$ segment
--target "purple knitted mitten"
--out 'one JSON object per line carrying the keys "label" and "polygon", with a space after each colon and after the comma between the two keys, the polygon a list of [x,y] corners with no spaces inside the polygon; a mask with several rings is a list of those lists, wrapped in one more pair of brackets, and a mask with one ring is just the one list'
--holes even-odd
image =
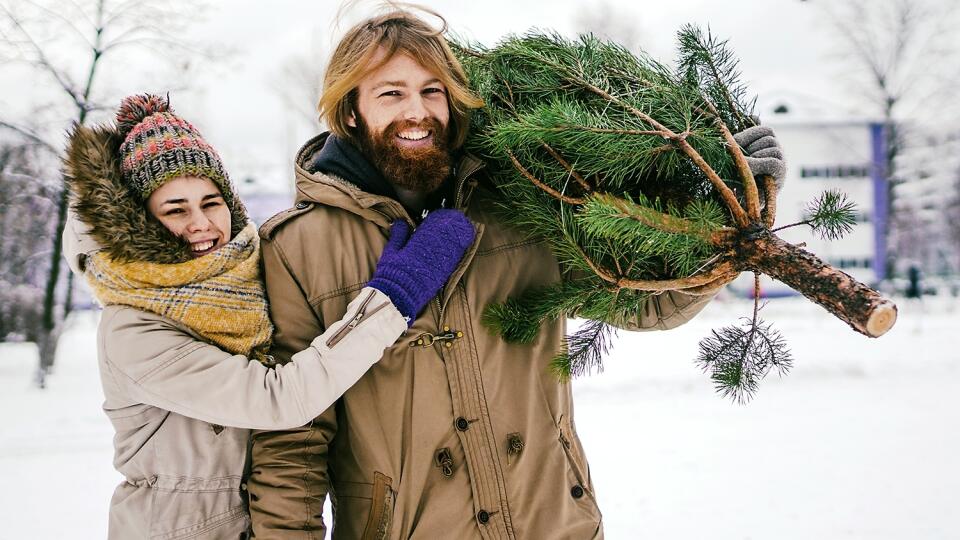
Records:
{"label": "purple knitted mitten", "polygon": [[408,320],[408,327],[430,300],[437,295],[457,266],[466,250],[473,242],[475,235],[474,227],[462,212],[449,209],[441,209],[431,212],[411,236],[409,224],[402,220],[396,220],[391,227],[390,237],[368,286],[378,289],[389,297],[400,312]]}

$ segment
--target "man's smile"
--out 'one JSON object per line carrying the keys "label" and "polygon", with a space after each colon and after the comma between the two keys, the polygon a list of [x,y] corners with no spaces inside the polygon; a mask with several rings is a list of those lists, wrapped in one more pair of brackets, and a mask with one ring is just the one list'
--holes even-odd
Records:
{"label": "man's smile", "polygon": [[433,142],[433,138],[430,131],[420,128],[413,128],[401,131],[397,134],[398,144],[400,147],[415,148],[431,145]]}

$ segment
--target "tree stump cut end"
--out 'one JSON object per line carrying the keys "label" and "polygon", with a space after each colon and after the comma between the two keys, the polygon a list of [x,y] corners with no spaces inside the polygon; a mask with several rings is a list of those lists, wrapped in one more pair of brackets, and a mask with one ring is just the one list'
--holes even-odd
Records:
{"label": "tree stump cut end", "polygon": [[875,307],[870,314],[866,324],[866,332],[869,337],[878,337],[884,334],[895,324],[897,317],[897,307],[892,301],[886,300]]}

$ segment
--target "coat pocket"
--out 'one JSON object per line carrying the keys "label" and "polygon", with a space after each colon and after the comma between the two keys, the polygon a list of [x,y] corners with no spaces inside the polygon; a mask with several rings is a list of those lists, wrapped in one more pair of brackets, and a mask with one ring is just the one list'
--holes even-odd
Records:
{"label": "coat pocket", "polygon": [[192,484],[188,481],[178,481],[174,479],[161,477],[152,487],[151,540],[179,540],[209,538],[238,538],[249,529],[249,519],[247,509],[239,489],[239,479],[233,477],[210,480],[202,483]]}
{"label": "coat pocket", "polygon": [[[341,482],[336,486],[337,514],[342,517],[337,521],[338,536],[341,532],[347,537],[369,540],[381,540],[387,538],[392,524],[395,504],[395,491],[393,490],[391,478],[379,472],[374,472],[374,483]],[[366,520],[362,521],[365,514]]]}
{"label": "coat pocket", "polygon": [[[568,418],[562,416],[559,425],[559,439],[564,451],[569,465],[577,483],[576,486],[571,486],[572,496],[577,499],[589,499],[599,515],[599,508],[596,500],[590,475],[589,467],[579,440]],[[581,490],[576,490],[577,485]]]}

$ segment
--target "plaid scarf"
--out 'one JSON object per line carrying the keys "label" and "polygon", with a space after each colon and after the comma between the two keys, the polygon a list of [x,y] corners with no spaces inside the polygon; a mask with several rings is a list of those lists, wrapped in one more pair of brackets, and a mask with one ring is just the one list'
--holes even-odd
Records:
{"label": "plaid scarf", "polygon": [[213,253],[180,264],[163,264],[144,262],[117,263],[103,252],[97,252],[88,261],[85,275],[97,299],[104,305],[127,305],[163,316],[183,324],[214,344],[233,354],[241,354],[262,360],[269,346],[273,330],[269,317],[264,287],[260,278],[259,253],[259,238],[255,227],[251,222],[234,239]]}

